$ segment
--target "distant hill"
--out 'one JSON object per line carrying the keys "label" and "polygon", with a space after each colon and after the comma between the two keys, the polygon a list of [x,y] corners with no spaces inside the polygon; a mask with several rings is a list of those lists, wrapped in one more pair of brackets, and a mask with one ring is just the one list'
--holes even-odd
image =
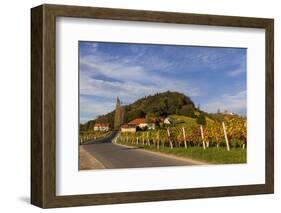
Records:
{"label": "distant hill", "polygon": [[[171,115],[183,115],[188,117],[195,118],[201,113],[205,113],[196,108],[192,100],[187,96],[179,92],[175,92],[167,91],[168,92],[158,93],[144,97],[138,100],[131,104],[124,106],[125,112],[124,122],[126,123],[136,118],[146,118],[165,117]],[[81,125],[81,127],[87,129],[95,123],[98,122],[106,122],[113,126],[114,122],[114,118],[115,110],[88,122],[84,125]]]}

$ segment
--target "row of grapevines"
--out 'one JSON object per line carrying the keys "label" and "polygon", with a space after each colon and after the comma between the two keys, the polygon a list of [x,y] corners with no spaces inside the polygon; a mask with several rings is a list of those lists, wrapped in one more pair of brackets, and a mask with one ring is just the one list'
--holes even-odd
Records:
{"label": "row of grapevines", "polygon": [[[219,146],[223,142],[225,142],[225,137],[222,125],[222,123],[217,122],[209,122],[203,127],[201,132],[200,126],[180,127],[172,127],[164,129],[158,130],[142,131],[134,133],[121,133],[117,139],[117,141],[130,143],[151,145],[151,144],[159,146],[170,146],[171,148],[175,147],[183,147],[199,145],[206,143],[206,147],[215,145]],[[238,141],[245,145],[246,141],[246,125],[244,119],[234,117],[224,120],[228,139],[232,143]]]}
{"label": "row of grapevines", "polygon": [[96,139],[104,137],[110,133],[107,131],[80,131],[80,136],[79,134],[80,142],[81,143],[83,143],[90,140],[96,140]]}

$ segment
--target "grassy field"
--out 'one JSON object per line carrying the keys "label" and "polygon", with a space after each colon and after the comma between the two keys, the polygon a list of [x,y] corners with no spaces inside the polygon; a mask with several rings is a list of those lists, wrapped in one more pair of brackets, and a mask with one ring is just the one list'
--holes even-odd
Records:
{"label": "grassy field", "polygon": [[[172,116],[168,116],[176,123],[175,126],[180,127],[189,127],[196,126],[198,125],[195,118],[193,118],[181,115],[170,115]],[[209,123],[213,123],[214,121],[208,117],[206,117],[206,122]]]}
{"label": "grassy field", "polygon": [[122,143],[122,144],[135,147],[142,148],[152,151],[164,153],[177,156],[189,158],[196,160],[203,161],[208,163],[221,164],[229,164],[242,163],[246,163],[246,149],[237,148],[233,148],[229,151],[227,151],[225,147],[210,147],[205,149],[204,151],[202,147],[188,147],[187,149],[180,147],[182,148],[176,148],[171,149],[168,147],[160,147],[159,150],[155,146],[151,145],[151,146],[139,144],[132,144]]}

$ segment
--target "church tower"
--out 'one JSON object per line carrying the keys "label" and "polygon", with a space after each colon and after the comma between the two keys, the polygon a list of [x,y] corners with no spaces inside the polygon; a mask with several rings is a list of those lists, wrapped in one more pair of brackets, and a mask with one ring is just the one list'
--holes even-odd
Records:
{"label": "church tower", "polygon": [[121,104],[121,102],[119,98],[117,96],[116,107],[115,112],[114,125],[114,129],[117,130],[118,130],[123,123],[124,117],[124,110]]}

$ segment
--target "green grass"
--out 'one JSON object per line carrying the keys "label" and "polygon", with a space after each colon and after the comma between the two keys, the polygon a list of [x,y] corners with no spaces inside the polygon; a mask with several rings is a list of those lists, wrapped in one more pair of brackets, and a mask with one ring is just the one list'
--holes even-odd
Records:
{"label": "green grass", "polygon": [[180,122],[175,126],[195,126],[196,124],[196,119],[181,115],[173,115],[169,116],[171,119],[177,122]]}
{"label": "green grass", "polygon": [[[175,125],[178,127],[188,127],[197,126],[198,124],[196,123],[196,119],[194,118],[189,117],[181,115],[173,115],[169,116],[171,119],[179,123]],[[214,121],[208,117],[206,117],[206,122],[209,123],[213,123]]]}
{"label": "green grass", "polygon": [[227,151],[225,147],[210,147],[205,149],[204,151],[202,147],[189,147],[185,149],[184,147],[171,149],[168,147],[161,147],[161,145],[159,151],[156,146],[141,145],[122,143],[123,144],[135,147],[142,148],[152,151],[164,153],[177,156],[184,157],[209,163],[222,164],[227,164],[246,163],[246,149],[238,148],[233,148],[229,151]]}

